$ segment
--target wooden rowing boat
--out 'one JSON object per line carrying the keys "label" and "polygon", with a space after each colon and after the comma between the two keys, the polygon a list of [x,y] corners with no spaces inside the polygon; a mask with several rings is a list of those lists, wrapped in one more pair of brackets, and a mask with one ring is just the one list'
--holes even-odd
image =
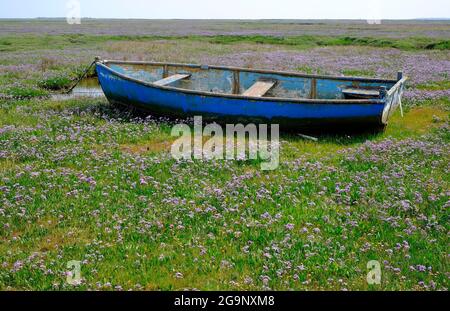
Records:
{"label": "wooden rowing boat", "polygon": [[230,67],[148,62],[114,61],[97,59],[96,66],[99,82],[105,95],[111,103],[125,105],[142,109],[154,115],[173,117],[179,118],[200,115],[209,120],[222,122],[245,123],[278,123],[281,127],[299,129],[320,129],[325,130],[329,128],[378,129],[384,127],[397,106],[401,105],[401,96],[407,79],[400,72],[395,80],[358,77],[327,76]]}

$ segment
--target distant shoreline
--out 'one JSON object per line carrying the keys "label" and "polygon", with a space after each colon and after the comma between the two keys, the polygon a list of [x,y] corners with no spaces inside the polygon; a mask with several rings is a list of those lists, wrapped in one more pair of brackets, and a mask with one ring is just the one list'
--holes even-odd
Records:
{"label": "distant shoreline", "polygon": [[[334,22],[343,23],[366,23],[367,19],[187,19],[173,18],[157,19],[135,18],[101,18],[85,17],[81,17],[82,19],[91,20],[96,20],[103,21],[107,20],[128,21],[243,21],[266,22],[276,22],[285,23],[294,22],[317,23],[336,23]],[[446,18],[425,18],[403,19],[380,19],[384,22],[409,22],[407,21],[415,22],[419,21],[430,22],[450,22],[450,17]],[[54,20],[58,21],[67,19],[64,17],[47,17],[25,18],[18,17],[4,18],[0,18],[1,21],[7,21],[40,20],[45,21]]]}

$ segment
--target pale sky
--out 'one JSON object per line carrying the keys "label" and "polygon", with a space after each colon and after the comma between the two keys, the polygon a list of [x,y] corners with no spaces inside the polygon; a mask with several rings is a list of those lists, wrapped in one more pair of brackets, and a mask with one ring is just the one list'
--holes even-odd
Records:
{"label": "pale sky", "polygon": [[[81,17],[106,18],[131,18],[164,19],[176,18],[183,19],[401,19],[424,18],[450,18],[450,0],[295,0],[223,0],[217,1],[207,0],[79,0],[81,12]],[[66,17],[69,11],[67,4],[76,0],[0,0],[0,18]]]}

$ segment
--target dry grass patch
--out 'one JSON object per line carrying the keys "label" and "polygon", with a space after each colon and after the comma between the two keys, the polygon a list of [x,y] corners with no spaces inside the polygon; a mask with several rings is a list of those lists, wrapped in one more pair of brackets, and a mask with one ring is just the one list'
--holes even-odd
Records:
{"label": "dry grass patch", "polygon": [[161,138],[155,141],[148,141],[137,144],[126,144],[120,145],[120,151],[131,154],[139,154],[154,153],[158,153],[169,152],[171,148],[174,138],[169,138],[165,139]]}
{"label": "dry grass patch", "polygon": [[90,238],[89,234],[85,231],[79,229],[73,228],[69,228],[67,229],[56,229],[52,230],[49,234],[44,237],[37,243],[36,248],[39,252],[46,252],[54,250],[59,248],[63,246],[86,244],[90,242]]}
{"label": "dry grass patch", "polygon": [[449,118],[449,112],[440,107],[418,107],[412,109],[406,113],[405,113],[403,119],[398,112],[394,115],[387,128],[386,133],[387,135],[398,136],[395,134],[401,133],[405,133],[416,135],[421,135],[429,132],[430,128],[435,128],[437,127]]}

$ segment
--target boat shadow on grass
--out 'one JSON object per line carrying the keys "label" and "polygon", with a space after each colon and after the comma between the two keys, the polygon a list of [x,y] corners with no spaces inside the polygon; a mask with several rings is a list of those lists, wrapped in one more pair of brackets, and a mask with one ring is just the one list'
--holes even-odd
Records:
{"label": "boat shadow on grass", "polygon": [[[319,142],[331,142],[342,146],[366,142],[364,141],[375,139],[383,136],[383,129],[364,128],[356,129],[358,128],[350,129],[348,128],[344,130],[335,127],[325,130],[311,129],[293,130],[288,128],[286,129],[280,128],[280,140],[288,140],[294,142],[304,140],[309,140]],[[83,109],[87,112],[99,113],[105,116],[109,119],[124,122],[153,122],[158,124],[167,129],[179,124],[188,124],[193,132],[194,120],[192,117],[183,118],[165,117],[157,116],[133,107],[129,107],[102,102],[90,105]],[[211,122],[205,121],[202,126],[213,123],[216,123],[224,127],[228,123],[215,120]],[[268,124],[270,133],[270,124]],[[243,123],[244,127],[247,124]]]}
{"label": "boat shadow on grass", "polygon": [[[193,131],[194,121],[192,117],[186,118],[175,118],[155,116],[148,113],[137,108],[111,104],[104,98],[88,98],[84,97],[78,98],[75,97],[67,100],[63,100],[64,104],[59,101],[54,103],[53,108],[59,110],[63,109],[70,114],[83,115],[92,115],[103,119],[109,122],[130,123],[153,123],[158,127],[166,134],[170,134],[172,127],[178,124],[188,124]],[[306,129],[298,130],[285,129],[281,128],[279,133],[281,141],[288,141],[295,144],[303,141],[318,144],[332,144],[343,147],[378,139],[384,135],[384,131],[369,129],[343,130],[334,128],[325,130],[310,130]],[[223,126],[227,123],[224,122],[215,122]],[[213,122],[206,121],[203,125]]]}

